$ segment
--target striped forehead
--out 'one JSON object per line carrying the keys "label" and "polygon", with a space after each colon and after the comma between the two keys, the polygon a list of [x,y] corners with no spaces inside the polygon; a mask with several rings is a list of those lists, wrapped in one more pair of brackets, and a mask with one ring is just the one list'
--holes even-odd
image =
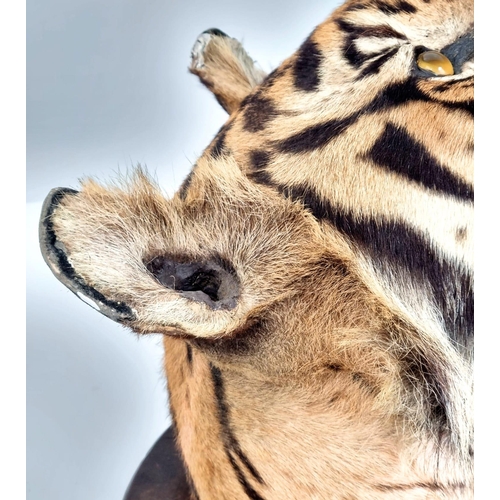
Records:
{"label": "striped forehead", "polygon": [[473,2],[466,0],[451,2],[447,0],[438,1],[412,0],[368,0],[363,2],[357,1],[349,2],[332,14],[330,21],[336,24],[339,30],[349,35],[351,39],[360,42],[364,39],[385,38],[387,43],[398,44],[403,40],[414,45],[422,45],[428,48],[437,50],[455,41],[473,27]]}
{"label": "striped forehead", "polygon": [[[470,23],[469,1],[458,1],[451,3],[444,0],[429,2],[414,0],[369,0],[348,3],[336,11],[312,33],[295,54],[270,75],[259,89],[244,99],[239,110],[229,121],[208,149],[211,155],[217,157],[227,147],[234,152],[253,150],[259,143],[258,161],[253,163],[262,164],[261,157],[271,158],[269,148],[275,153],[302,153],[322,148],[357,123],[359,118],[366,115],[383,117],[384,122],[395,118],[401,127],[424,119],[426,112],[435,113],[438,105],[440,115],[450,122],[462,124],[472,118],[471,90],[445,86],[448,80],[463,80],[464,74],[440,78],[439,82],[432,78],[427,81],[412,79],[412,70],[415,64],[413,43],[409,39],[407,26],[417,31],[420,25],[426,25],[428,34],[433,24],[444,26],[448,21],[442,22],[441,15],[426,15],[435,7],[444,11],[451,9],[458,14],[449,21],[456,28],[453,37],[461,36]],[[427,134],[428,129],[438,130],[441,124],[432,122],[418,132],[419,139]],[[427,46],[451,42],[448,34],[439,42],[427,40]],[[435,144],[436,150],[446,150],[448,145]],[[353,136],[350,143],[350,150],[357,141]],[[366,139],[357,144],[364,150]],[[466,116],[453,112],[462,109]],[[444,28],[444,33],[450,33],[452,29]],[[383,133],[374,123],[373,129]],[[404,113],[399,112],[404,103]]]}

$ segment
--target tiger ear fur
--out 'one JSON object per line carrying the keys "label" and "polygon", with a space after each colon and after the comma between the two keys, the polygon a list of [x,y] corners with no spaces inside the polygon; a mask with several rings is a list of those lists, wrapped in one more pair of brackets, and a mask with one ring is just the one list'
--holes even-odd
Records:
{"label": "tiger ear fur", "polygon": [[244,99],[255,87],[261,84],[267,74],[256,65],[238,40],[230,37],[218,29],[208,29],[197,38],[192,50],[189,71],[198,77],[203,84],[212,92],[221,106],[230,114],[237,110]]}

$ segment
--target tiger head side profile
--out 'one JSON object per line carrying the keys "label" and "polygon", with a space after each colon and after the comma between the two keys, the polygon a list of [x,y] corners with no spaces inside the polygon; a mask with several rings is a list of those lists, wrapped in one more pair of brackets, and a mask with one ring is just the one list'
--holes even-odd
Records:
{"label": "tiger head side profile", "polygon": [[104,186],[91,179],[83,182],[80,190],[55,188],[45,200],[40,223],[40,245],[46,262],[60,282],[104,314],[138,334],[162,334],[169,401],[178,446],[189,476],[192,500],[287,500],[468,499],[473,497],[473,41],[473,2],[469,0],[349,0],[314,30],[294,54],[266,77],[237,41],[216,28],[203,33],[194,45],[190,69],[211,91],[230,116],[173,197],[167,198],[143,169],[138,168],[130,178]]}

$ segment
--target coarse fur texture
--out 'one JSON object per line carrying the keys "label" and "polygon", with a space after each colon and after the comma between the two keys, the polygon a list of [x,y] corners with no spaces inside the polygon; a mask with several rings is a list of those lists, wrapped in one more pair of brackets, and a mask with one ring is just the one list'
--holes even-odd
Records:
{"label": "coarse fur texture", "polygon": [[[214,28],[202,34],[193,48],[191,69],[231,115],[172,199],[168,199],[141,168],[127,181],[105,187],[89,179],[79,192],[55,189],[47,199],[41,222],[41,248],[52,271],[74,292],[85,296],[102,312],[140,334],[159,333],[164,335],[166,375],[178,444],[191,480],[193,500],[466,499],[473,497],[473,246],[473,3],[468,0],[350,0],[314,30],[298,51],[265,78],[237,41]],[[433,49],[447,55],[454,67],[454,75],[436,76],[416,64],[419,55]]]}

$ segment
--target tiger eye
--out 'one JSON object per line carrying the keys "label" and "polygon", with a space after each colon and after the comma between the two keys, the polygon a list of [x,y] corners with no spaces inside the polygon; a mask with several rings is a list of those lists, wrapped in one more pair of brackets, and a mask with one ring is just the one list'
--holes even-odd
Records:
{"label": "tiger eye", "polygon": [[418,56],[417,63],[418,67],[423,70],[429,71],[438,76],[453,75],[454,71],[453,65],[447,57],[441,53],[437,51],[427,51],[422,53]]}

